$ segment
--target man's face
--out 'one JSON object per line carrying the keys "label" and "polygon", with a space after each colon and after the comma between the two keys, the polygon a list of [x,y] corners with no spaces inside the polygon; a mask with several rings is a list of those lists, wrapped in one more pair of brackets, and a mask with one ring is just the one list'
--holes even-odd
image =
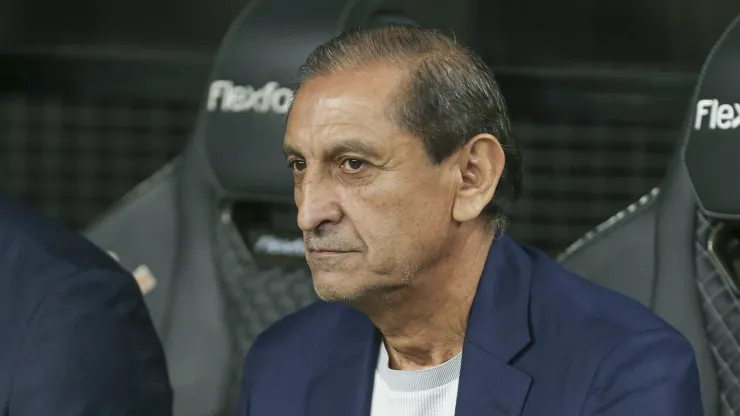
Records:
{"label": "man's face", "polygon": [[295,182],[294,195],[298,210],[298,223],[303,232],[307,259],[318,295],[326,301],[353,301],[412,284],[415,276],[443,257],[455,226],[451,213],[459,176],[455,174],[454,162],[447,161],[435,166],[426,153],[420,138],[399,129],[387,116],[392,94],[398,87],[403,73],[392,67],[379,67],[361,71],[347,71],[311,80],[302,87],[295,99],[288,121],[284,145],[287,161],[293,172]]}

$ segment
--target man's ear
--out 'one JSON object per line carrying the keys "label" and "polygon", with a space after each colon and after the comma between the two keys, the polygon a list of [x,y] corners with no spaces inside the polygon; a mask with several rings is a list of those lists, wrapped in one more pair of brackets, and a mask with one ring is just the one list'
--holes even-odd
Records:
{"label": "man's ear", "polygon": [[459,222],[466,222],[477,218],[492,199],[505,166],[505,155],[502,147],[497,138],[490,134],[479,134],[471,139],[459,153],[457,160],[461,175],[462,181],[456,193],[452,213],[455,220]]}

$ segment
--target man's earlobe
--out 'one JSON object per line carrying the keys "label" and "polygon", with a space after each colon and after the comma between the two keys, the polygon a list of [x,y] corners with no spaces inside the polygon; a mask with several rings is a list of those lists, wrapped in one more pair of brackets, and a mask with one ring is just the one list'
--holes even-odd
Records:
{"label": "man's earlobe", "polygon": [[505,157],[502,146],[496,138],[489,134],[480,134],[471,139],[461,151],[459,161],[462,181],[456,195],[453,210],[453,218],[459,222],[471,221],[479,217],[484,208],[489,204],[493,197],[505,164]]}

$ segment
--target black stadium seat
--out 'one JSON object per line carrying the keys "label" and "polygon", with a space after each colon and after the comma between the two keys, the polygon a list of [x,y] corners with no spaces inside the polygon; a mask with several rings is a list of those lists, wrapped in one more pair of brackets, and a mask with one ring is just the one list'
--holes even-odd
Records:
{"label": "black stadium seat", "polygon": [[231,415],[238,394],[242,362],[254,336],[281,317],[315,300],[310,274],[305,267],[301,237],[295,222],[292,177],[284,165],[281,153],[285,114],[292,96],[297,69],[313,48],[348,28],[363,24],[384,24],[392,22],[411,22],[379,0],[275,0],[251,3],[233,24],[219,48],[192,141],[181,156],[129,193],[85,232],[99,246],[115,253],[125,267],[133,271],[145,265],[157,285],[144,296],[165,347],[175,395],[175,415],[180,416]]}
{"label": "black stadium seat", "polygon": [[[733,289],[732,267],[725,269],[718,265],[713,254],[721,247],[714,239],[724,224],[737,224],[740,216],[740,120],[740,15],[731,24],[716,44],[704,65],[695,92],[680,147],[662,185],[573,244],[559,259],[567,268],[598,283],[633,297],[651,308],[685,335],[694,346],[702,380],[702,392],[706,416],[726,416],[740,413],[740,310],[739,293]],[[740,260],[736,251],[734,260]]]}

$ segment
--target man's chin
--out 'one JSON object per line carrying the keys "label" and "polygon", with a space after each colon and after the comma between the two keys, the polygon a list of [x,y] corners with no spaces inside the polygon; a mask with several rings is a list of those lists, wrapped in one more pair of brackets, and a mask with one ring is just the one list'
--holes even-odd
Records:
{"label": "man's chin", "polygon": [[321,274],[315,274],[313,279],[315,292],[322,301],[329,302],[339,302],[363,309],[368,305],[375,305],[379,300],[387,299],[399,290],[405,288],[406,284],[396,284],[386,281],[370,281],[366,277],[346,274],[341,276]]}
{"label": "man's chin", "polygon": [[354,302],[364,298],[367,294],[365,290],[357,289],[353,289],[342,287],[338,287],[331,285],[316,284],[315,281],[314,288],[316,293],[320,299],[326,302]]}
{"label": "man's chin", "polygon": [[340,292],[336,291],[316,290],[317,295],[322,301],[332,303],[344,303],[351,304],[360,300],[362,296],[356,293]]}
{"label": "man's chin", "polygon": [[354,276],[348,273],[327,272],[313,272],[313,279],[315,292],[321,300],[328,302],[355,302],[365,298],[374,292],[374,285],[361,283],[362,278],[358,276]]}

